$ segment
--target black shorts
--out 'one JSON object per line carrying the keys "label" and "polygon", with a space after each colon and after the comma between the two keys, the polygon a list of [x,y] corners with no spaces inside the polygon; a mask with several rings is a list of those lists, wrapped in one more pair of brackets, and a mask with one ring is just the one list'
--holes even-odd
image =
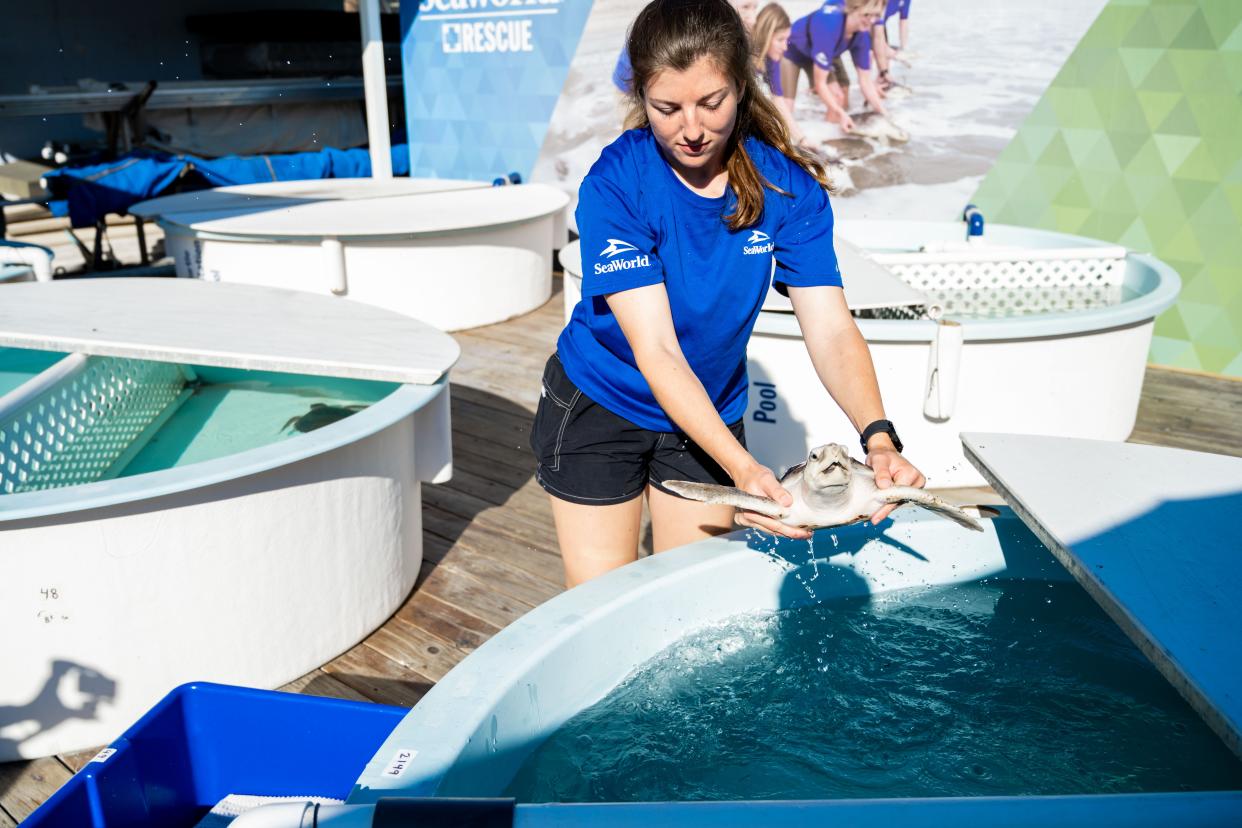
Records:
{"label": "black shorts", "polygon": [[[730,477],[707,453],[681,432],[666,433],[644,429],[592,401],[567,377],[557,355],[553,354],[545,367],[541,397],[530,435],[530,444],[537,461],[536,479],[547,492],[561,499],[582,505],[610,505],[640,497],[648,483],[664,492],[678,496],[661,486],[666,479],[732,485]],[[744,423],[741,419],[728,427],[737,439],[745,446]]]}

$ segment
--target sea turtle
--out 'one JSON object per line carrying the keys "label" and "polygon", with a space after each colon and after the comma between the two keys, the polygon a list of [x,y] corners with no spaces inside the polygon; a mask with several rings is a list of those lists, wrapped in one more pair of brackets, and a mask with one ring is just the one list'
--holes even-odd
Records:
{"label": "sea turtle", "polygon": [[331,424],[364,409],[366,405],[357,405],[339,406],[322,403],[312,403],[306,413],[289,418],[281,429],[283,431],[291,427],[300,432],[307,433]]}
{"label": "sea turtle", "polygon": [[911,139],[908,132],[888,118],[876,112],[864,112],[852,117],[854,123],[854,127],[849,134],[855,137],[886,141],[890,143],[906,143]]}
{"label": "sea turtle", "polygon": [[730,505],[774,517],[789,525],[811,529],[843,525],[863,520],[887,503],[914,503],[952,520],[967,528],[982,531],[980,523],[957,506],[949,504],[920,488],[901,486],[877,489],[872,468],[851,458],[846,447],[838,444],[826,444],[811,450],[806,461],[787,470],[780,481],[793,497],[792,505],[784,508],[772,499],[747,493],[736,488],[683,481],[669,481],[662,484],[672,491],[690,499],[709,503]]}

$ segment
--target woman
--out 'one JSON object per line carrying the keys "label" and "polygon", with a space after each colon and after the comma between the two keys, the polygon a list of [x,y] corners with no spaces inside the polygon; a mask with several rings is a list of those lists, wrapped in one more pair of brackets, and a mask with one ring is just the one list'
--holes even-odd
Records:
{"label": "woman", "polygon": [[[624,48],[619,54],[613,70],[612,79],[615,88],[623,94],[629,94],[632,77],[632,71],[629,60],[628,49]],[[749,34],[755,25],[758,6],[758,0],[728,0],[738,13],[746,30]]]}
{"label": "woman", "polygon": [[751,35],[752,57],[755,71],[763,78],[777,107],[780,111],[795,144],[811,150],[813,146],[797,123],[792,98],[783,97],[781,81],[781,62],[786,50],[791,28],[791,19],[779,3],[769,3],[758,13]]}
{"label": "woman", "polygon": [[[733,508],[684,500],[661,486],[670,479],[724,483],[789,504],[791,499],[772,473],[746,452],[742,419],[747,406],[746,346],[772,276],[789,294],[818,374],[858,430],[867,434],[868,458],[880,485],[923,485],[923,476],[899,454],[891,424],[886,422],[868,349],[846,307],[832,244],[832,218],[820,164],[793,146],[780,114],[755,87],[745,31],[737,12],[723,0],[656,0],[642,10],[628,35],[633,71],[631,128],[605,149],[581,185],[577,215],[581,235],[583,295],[549,359],[531,437],[539,483],[549,492],[569,587],[637,558],[643,495],[649,503],[655,552],[727,531],[735,519]],[[792,538],[808,538],[810,533],[755,513],[738,513],[735,522]],[[892,510],[886,506],[871,517],[878,522]]]}
{"label": "woman", "polygon": [[911,0],[887,0],[885,8],[873,27],[872,38],[881,89],[885,90],[891,85],[890,74],[891,62],[896,57],[898,49],[890,43],[887,28],[887,22],[894,14],[899,15],[899,36],[900,48],[904,49],[908,48],[909,34],[908,20]]}
{"label": "woman", "polygon": [[852,58],[858,77],[860,90],[868,104],[881,115],[887,115],[880,92],[871,75],[871,29],[885,8],[885,0],[829,0],[818,10],[792,23],[788,46],[782,64],[782,90],[791,107],[796,95],[799,77],[804,72],[810,77],[812,88],[827,109],[826,120],[836,123],[846,132],[852,131],[855,125],[847,112],[848,102],[846,83],[833,70],[834,61],[848,51]]}

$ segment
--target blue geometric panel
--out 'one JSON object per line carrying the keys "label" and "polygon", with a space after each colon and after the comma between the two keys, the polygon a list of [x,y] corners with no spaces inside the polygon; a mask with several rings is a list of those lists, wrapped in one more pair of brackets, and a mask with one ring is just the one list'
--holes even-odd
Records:
{"label": "blue geometric panel", "polygon": [[593,0],[424,0],[401,4],[403,76],[412,176],[488,180],[516,171],[529,180]]}

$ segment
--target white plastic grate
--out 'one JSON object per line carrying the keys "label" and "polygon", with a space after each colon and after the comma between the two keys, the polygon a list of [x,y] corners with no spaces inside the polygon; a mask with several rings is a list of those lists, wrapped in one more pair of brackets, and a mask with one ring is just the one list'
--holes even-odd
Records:
{"label": "white plastic grate", "polygon": [[88,357],[83,369],[58,381],[14,411],[0,413],[0,495],[75,485],[103,479],[161,413],[177,400],[187,380],[178,365],[143,360],[105,357]]}
{"label": "white plastic grate", "polygon": [[942,307],[945,315],[998,318],[1039,313],[1073,311],[1114,305],[1123,300],[1123,286],[1126,270],[1126,252],[1124,248],[1109,246],[1097,248],[1046,249],[1003,248],[936,252],[873,254],[875,261],[887,267],[910,286],[921,291]]}

